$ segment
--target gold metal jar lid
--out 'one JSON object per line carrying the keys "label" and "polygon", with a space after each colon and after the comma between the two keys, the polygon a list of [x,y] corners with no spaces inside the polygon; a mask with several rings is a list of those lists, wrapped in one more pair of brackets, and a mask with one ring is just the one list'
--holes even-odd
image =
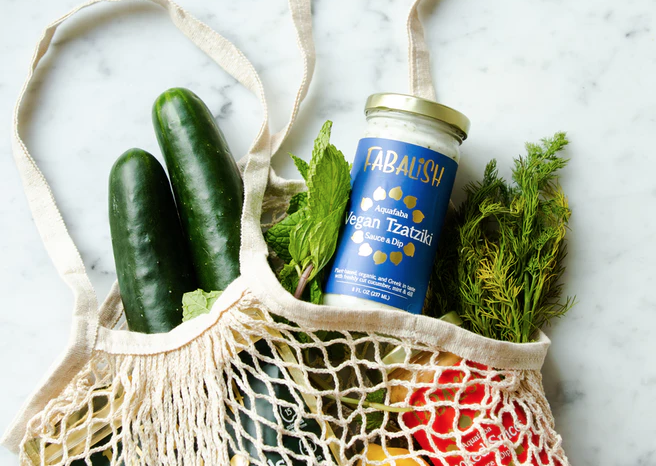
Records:
{"label": "gold metal jar lid", "polygon": [[463,114],[447,106],[439,104],[433,101],[409,95],[392,93],[377,93],[368,97],[365,107],[365,111],[378,108],[402,111],[429,117],[446,123],[458,130],[462,135],[463,141],[467,137],[470,127],[470,120]]}

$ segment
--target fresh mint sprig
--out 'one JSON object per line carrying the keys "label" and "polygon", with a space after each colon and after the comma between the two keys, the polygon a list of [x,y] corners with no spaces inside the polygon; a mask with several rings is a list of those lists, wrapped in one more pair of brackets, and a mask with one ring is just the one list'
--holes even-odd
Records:
{"label": "fresh mint sprig", "polygon": [[330,143],[332,122],[327,120],[315,141],[310,164],[295,156],[291,156],[302,177],[306,182],[308,190],[292,197],[285,219],[268,230],[265,235],[265,239],[271,248],[285,264],[278,274],[281,284],[298,298],[302,297],[309,284],[310,302],[321,303],[321,289],[317,276],[328,263],[335,252],[339,232],[350,193],[350,166],[341,151]]}

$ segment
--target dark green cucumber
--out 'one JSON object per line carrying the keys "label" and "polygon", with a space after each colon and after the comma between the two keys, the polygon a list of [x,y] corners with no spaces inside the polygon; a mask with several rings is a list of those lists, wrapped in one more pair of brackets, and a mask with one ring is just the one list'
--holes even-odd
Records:
{"label": "dark green cucumber", "polygon": [[120,289],[129,330],[145,333],[157,333],[168,332],[182,322],[182,295],[197,288],[192,265],[165,170],[151,154],[139,149],[130,149],[120,156],[112,168],[109,181],[109,218],[114,255]]}
{"label": "dark green cucumber", "polygon": [[207,106],[192,91],[175,87],[158,96],[153,108],[153,122],[157,138],[166,163],[186,239],[188,244],[199,286],[206,291],[224,290],[239,274],[240,223],[243,200],[243,183],[237,166],[224,137]]}

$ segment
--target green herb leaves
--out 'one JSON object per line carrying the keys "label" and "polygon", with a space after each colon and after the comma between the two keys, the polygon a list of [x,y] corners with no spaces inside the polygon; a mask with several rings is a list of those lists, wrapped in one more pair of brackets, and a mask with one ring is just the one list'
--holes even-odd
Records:
{"label": "green herb leaves", "polygon": [[[382,427],[384,422],[384,411],[374,411],[369,413],[365,414],[366,422],[365,421],[367,431],[371,431]],[[368,394],[365,401],[378,404],[385,404],[386,390],[385,388],[382,388]]]}
{"label": "green herb leaves", "polygon": [[294,162],[307,184],[308,190],[292,197],[286,218],[266,232],[265,237],[270,247],[285,264],[278,275],[283,287],[300,298],[307,285],[310,285],[310,301],[317,303],[321,303],[321,288],[316,277],[330,260],[335,251],[339,232],[350,193],[350,168],[342,153],[329,142],[332,122],[326,121],[315,141],[310,164],[297,157],[292,155]]}
{"label": "green herb leaves", "polygon": [[216,291],[206,292],[201,289],[198,289],[194,291],[185,293],[182,299],[183,317],[182,321],[185,322],[203,314],[209,313],[213,305],[223,292],[221,291]]}
{"label": "green herb leaves", "polygon": [[562,261],[566,253],[564,238],[571,211],[557,179],[557,172],[567,165],[567,160],[557,155],[568,143],[564,133],[557,133],[553,138],[542,140],[540,145],[527,143],[527,156],[516,159],[513,171],[513,185],[507,184],[498,174],[495,161],[488,163],[482,181],[465,187],[467,198],[446,226],[436,260],[430,287],[428,314],[438,315],[456,309],[470,330],[491,338],[515,342],[530,342],[536,330],[548,323],[551,318],[564,314],[573,304],[572,299],[560,300],[562,288],[558,282],[564,270]]}

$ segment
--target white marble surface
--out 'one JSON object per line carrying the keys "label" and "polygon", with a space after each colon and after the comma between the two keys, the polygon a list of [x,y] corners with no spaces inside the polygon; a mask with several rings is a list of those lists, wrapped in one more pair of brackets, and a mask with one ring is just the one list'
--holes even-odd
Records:
{"label": "white marble surface", "polygon": [[[444,0],[425,10],[438,100],[464,112],[473,120],[471,136],[464,146],[456,190],[481,172],[486,161],[495,156],[506,175],[513,157],[522,152],[523,144],[564,129],[569,132],[571,161],[561,179],[573,209],[565,292],[577,295],[577,307],[547,331],[554,342],[543,370],[545,387],[572,465],[656,466],[656,397],[654,264],[656,260],[656,158],[654,154],[656,50],[656,4],[651,0],[510,1]],[[215,111],[235,154],[244,153],[256,131],[260,116],[257,103],[174,30],[160,9],[144,2],[95,7],[65,26],[55,37],[53,50],[39,70],[26,115],[25,139],[52,185],[99,295],[104,296],[115,278],[106,209],[108,171],[115,158],[131,145],[158,152],[150,121],[150,106],[157,94],[170,86],[193,88]],[[4,128],[0,140],[0,292],[4,302],[0,314],[0,430],[4,428],[68,339],[72,298],[41,247],[10,155],[9,130],[11,112],[41,28],[76,4],[77,0],[39,1],[0,0],[3,23],[0,33],[0,128]],[[313,85],[292,137],[285,148],[307,158],[313,137],[325,118],[335,121],[333,141],[350,156],[364,127],[363,102],[374,91],[407,92],[404,27],[407,1],[314,1],[318,63]],[[285,1],[239,1],[179,0],[186,8],[236,41],[263,74],[276,128],[285,122],[301,69]],[[295,175],[284,155],[275,162],[284,175]],[[0,448],[0,464],[16,464],[15,457]]]}

